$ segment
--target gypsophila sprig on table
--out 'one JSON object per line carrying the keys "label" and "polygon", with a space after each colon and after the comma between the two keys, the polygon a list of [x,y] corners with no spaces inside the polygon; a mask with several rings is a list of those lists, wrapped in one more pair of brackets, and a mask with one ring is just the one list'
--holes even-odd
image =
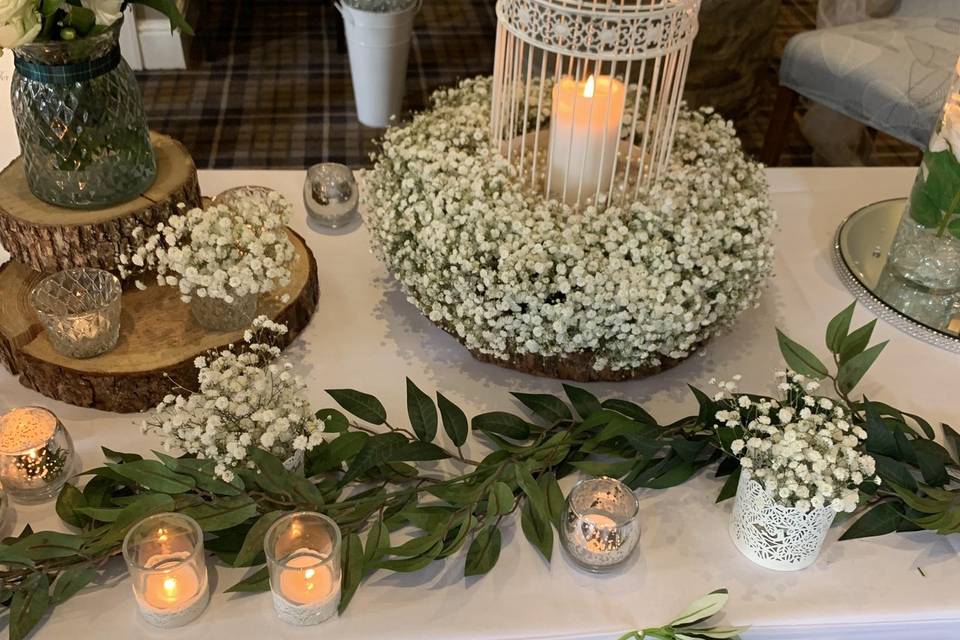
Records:
{"label": "gypsophila sprig on table", "polygon": [[195,362],[198,373],[199,390],[183,389],[179,395],[167,395],[153,416],[142,423],[142,431],[159,435],[166,452],[178,450],[215,463],[214,473],[226,482],[232,482],[237,467],[256,468],[248,453],[252,447],[260,448],[283,460],[300,455],[315,448],[323,442],[324,423],[315,416],[306,397],[306,387],[302,379],[294,373],[292,364],[280,361],[282,351],[271,343],[270,336],[286,334],[287,327],[260,315],[245,333],[243,345],[198,357]]}
{"label": "gypsophila sprig on table", "polygon": [[860,498],[859,486],[867,481],[875,483],[875,459],[863,451],[862,444],[868,435],[863,428],[853,424],[850,410],[841,403],[828,398],[815,395],[820,387],[819,383],[795,372],[782,370],[775,373],[780,398],[764,398],[736,393],[736,380],[716,382],[719,389],[713,399],[722,407],[715,415],[715,427],[732,431],[735,437],[729,444],[729,451],[738,457],[744,472],[750,474],[778,504],[806,511],[828,506],[836,512],[852,512],[858,507]]}
{"label": "gypsophila sprig on table", "polygon": [[[237,297],[270,292],[288,284],[291,276],[290,264],[296,254],[285,229],[292,216],[292,204],[277,192],[249,189],[240,197],[234,197],[224,202],[216,202],[205,208],[195,208],[174,216],[154,229],[136,228],[133,232],[135,250],[120,256],[120,272],[124,278],[146,271],[155,272],[158,285],[178,287],[184,301],[189,302],[193,296],[214,298],[230,303]],[[143,282],[137,281],[138,288],[144,288]]]}

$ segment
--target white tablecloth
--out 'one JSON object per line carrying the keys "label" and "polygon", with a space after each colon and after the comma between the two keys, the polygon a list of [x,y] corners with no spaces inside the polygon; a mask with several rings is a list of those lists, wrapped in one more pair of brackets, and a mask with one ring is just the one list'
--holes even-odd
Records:
{"label": "white tablecloth", "polygon": [[[56,610],[36,638],[179,638],[185,640],[333,637],[344,639],[388,638],[392,640],[611,639],[628,628],[662,624],[697,596],[722,586],[731,589],[728,622],[755,625],[748,639],[944,639],[960,637],[960,540],[921,533],[839,543],[834,532],[817,564],[804,572],[784,574],[763,570],[741,557],[728,538],[727,525],[731,504],[714,505],[718,482],[704,475],[677,489],[640,492],[643,535],[635,562],[623,571],[599,577],[578,572],[557,549],[552,566],[547,566],[515,526],[507,526],[501,560],[487,577],[464,580],[462,556],[411,575],[376,574],[363,585],[345,616],[318,629],[294,629],[274,620],[270,596],[223,595],[222,591],[245,572],[219,567],[211,574],[214,592],[209,609],[194,623],[176,632],[151,630],[138,618],[128,582],[120,579],[81,595]],[[369,254],[366,231],[360,226],[332,236],[307,228],[300,197],[303,172],[201,172],[203,192],[211,194],[239,184],[260,184],[278,189],[298,205],[295,228],[304,234],[317,257],[322,294],[317,316],[289,353],[309,383],[317,408],[333,405],[324,388],[353,387],[378,395],[393,416],[405,416],[405,374],[428,392],[439,389],[473,413],[514,407],[509,390],[560,392],[560,384],[474,362],[454,340],[421,317],[391,285],[384,268]],[[707,352],[660,376],[638,382],[588,385],[597,395],[616,395],[640,401],[663,421],[695,411],[685,382],[705,386],[712,375],[744,374],[743,389],[768,390],[771,371],[780,364],[773,326],[782,327],[794,338],[817,349],[827,320],[851,299],[831,269],[830,250],[834,230],[845,214],[870,202],[907,193],[914,173],[911,169],[770,170],[773,201],[781,216],[776,273],[759,308],[744,315],[733,332],[712,342]],[[862,387],[865,393],[938,420],[960,422],[956,392],[958,357],[915,340],[881,323],[875,337],[892,341]],[[44,399],[0,372],[0,409],[40,402],[58,413],[72,431],[85,467],[100,463],[100,444],[117,450],[146,452],[157,443],[140,435],[133,418],[80,409]],[[36,528],[61,528],[50,504],[15,508],[16,528],[30,521]],[[870,317],[860,309],[858,322]]]}

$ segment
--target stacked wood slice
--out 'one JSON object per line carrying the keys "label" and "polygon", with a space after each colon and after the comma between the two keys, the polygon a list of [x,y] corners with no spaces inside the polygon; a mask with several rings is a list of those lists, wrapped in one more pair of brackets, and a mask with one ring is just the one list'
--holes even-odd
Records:
{"label": "stacked wood slice", "polygon": [[[210,332],[197,326],[175,288],[152,285],[145,290],[131,289],[123,293],[120,341],[114,350],[94,358],[78,361],[55,352],[29,303],[29,292],[43,276],[56,271],[81,266],[115,270],[119,255],[125,251],[133,228],[143,225],[154,226],[176,212],[179,202],[191,207],[202,205],[195,165],[183,146],[169,137],[153,134],[159,173],[153,186],[138,199],[109,209],[86,211],[63,209],[41,202],[30,194],[19,158],[0,174],[0,241],[14,258],[0,269],[0,300],[4,301],[0,321],[0,361],[24,385],[54,399],[80,406],[118,412],[137,412],[151,408],[178,385],[190,387],[196,383],[195,357],[240,341],[243,332]],[[289,230],[296,256],[289,285],[260,299],[258,312],[288,326],[280,347],[286,347],[308,324],[318,304],[319,288],[315,258],[303,238]]]}

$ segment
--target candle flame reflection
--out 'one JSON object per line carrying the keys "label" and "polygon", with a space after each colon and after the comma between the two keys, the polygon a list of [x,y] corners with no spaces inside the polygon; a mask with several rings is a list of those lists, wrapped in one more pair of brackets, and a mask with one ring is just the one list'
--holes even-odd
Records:
{"label": "candle flame reflection", "polygon": [[595,93],[595,79],[594,75],[590,75],[584,89],[584,97],[588,98],[592,98]]}

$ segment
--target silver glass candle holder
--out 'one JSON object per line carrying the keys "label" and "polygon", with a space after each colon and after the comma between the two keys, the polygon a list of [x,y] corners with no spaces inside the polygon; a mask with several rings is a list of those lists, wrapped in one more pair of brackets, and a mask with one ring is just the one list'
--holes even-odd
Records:
{"label": "silver glass candle holder", "polygon": [[79,359],[93,357],[108,352],[114,348],[119,338],[122,288],[119,279],[109,272],[100,269],[78,268],[56,273],[42,280],[31,292],[30,301],[54,349],[66,356]]}
{"label": "silver glass candle holder", "polygon": [[27,503],[44,501],[54,498],[72,474],[75,462],[74,446],[66,428],[52,412],[38,407],[25,407],[12,410],[0,417],[0,480],[6,493],[15,500]]}
{"label": "silver glass candle holder", "polygon": [[591,572],[601,572],[610,570],[628,560],[636,548],[640,535],[640,529],[638,517],[639,504],[635,495],[624,483],[611,478],[602,477],[580,481],[572,490],[566,499],[563,525],[560,534],[563,547],[571,559],[579,566]]}
{"label": "silver glass candle holder", "polygon": [[306,626],[318,624],[334,616],[338,610],[341,594],[341,566],[340,561],[341,533],[335,522],[322,514],[310,512],[296,512],[281,518],[271,526],[264,539],[264,548],[276,614],[283,621],[291,625]]}
{"label": "silver glass candle holder", "polygon": [[304,201],[306,209],[311,219],[323,226],[334,229],[350,223],[356,218],[359,204],[359,188],[353,173],[349,167],[334,163],[324,163],[312,166],[308,169],[304,187]]}
{"label": "silver glass candle holder", "polygon": [[161,513],[143,519],[128,532],[123,542],[122,552],[129,569],[133,591],[140,613],[146,622],[158,628],[175,628],[191,622],[203,612],[209,600],[208,577],[204,554],[203,533],[198,523],[186,515],[174,513]]}

